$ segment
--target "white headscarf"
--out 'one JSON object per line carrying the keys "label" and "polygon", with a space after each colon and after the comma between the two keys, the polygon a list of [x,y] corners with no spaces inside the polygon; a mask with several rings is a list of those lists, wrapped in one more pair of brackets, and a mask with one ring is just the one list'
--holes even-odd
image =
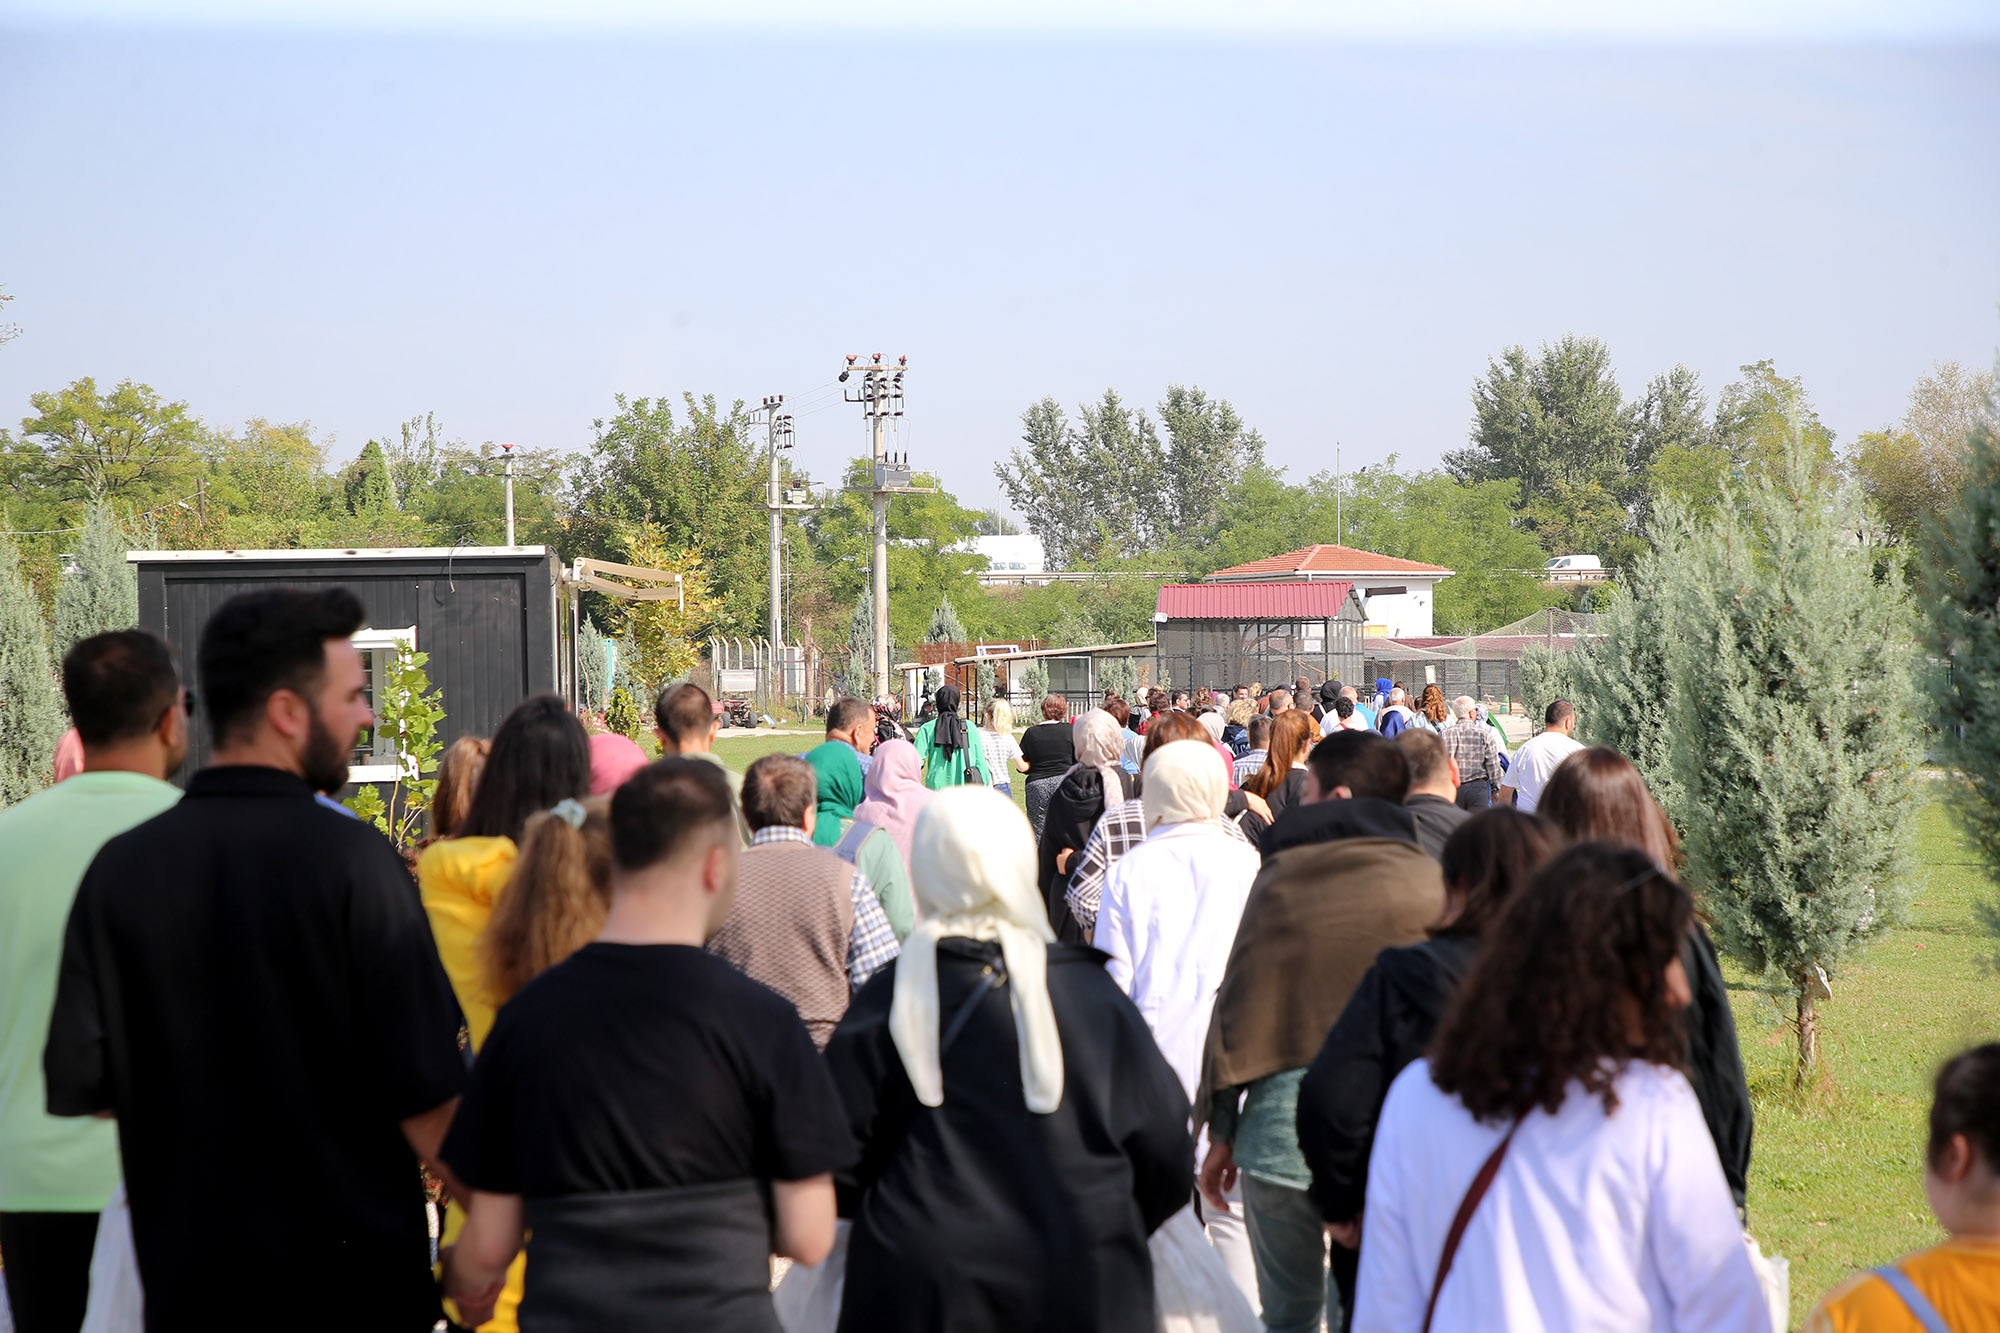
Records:
{"label": "white headscarf", "polygon": [[1225,723],[1223,718],[1219,713],[1209,712],[1197,715],[1197,720],[1208,733],[1212,741],[1220,743],[1225,729]]}
{"label": "white headscarf", "polygon": [[889,1023],[892,1037],[919,1102],[935,1108],[943,1102],[936,948],[945,935],[998,941],[1005,962],[1027,1108],[1040,1115],[1053,1112],[1061,1102],[1064,1083],[1062,1049],[1047,985],[1047,945],[1055,941],[1036,882],[1036,849],[1028,823],[1011,800],[991,788],[966,785],[939,790],[917,819],[910,860],[911,880],[922,921],[904,942],[897,964]]}
{"label": "white headscarf", "polygon": [[1227,797],[1227,783],[1212,746],[1197,740],[1168,742],[1145,760],[1142,793],[1143,823],[1148,831],[1158,825],[1203,822],[1221,818]]}

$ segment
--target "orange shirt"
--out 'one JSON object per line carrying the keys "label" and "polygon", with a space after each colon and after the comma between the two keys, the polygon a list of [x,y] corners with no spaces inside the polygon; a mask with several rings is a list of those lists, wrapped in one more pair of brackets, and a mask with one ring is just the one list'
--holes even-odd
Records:
{"label": "orange shirt", "polygon": [[[1953,1238],[1935,1247],[1902,1257],[1896,1264],[1927,1299],[1954,1333],[2000,1333],[2000,1242]],[[1827,1293],[1806,1323],[1806,1333],[1923,1333],[1923,1328],[1894,1290],[1874,1273],[1861,1273]]]}

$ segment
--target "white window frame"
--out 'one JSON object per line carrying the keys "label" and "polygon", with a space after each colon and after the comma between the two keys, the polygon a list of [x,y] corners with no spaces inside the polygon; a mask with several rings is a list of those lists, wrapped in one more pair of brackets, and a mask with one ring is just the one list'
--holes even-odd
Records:
{"label": "white window frame", "polygon": [[[400,629],[382,629],[364,628],[353,635],[351,641],[358,650],[380,649],[393,646],[409,651],[416,651],[416,629],[414,625]],[[355,784],[378,783],[393,783],[403,776],[399,763],[377,763],[349,766],[349,782]]]}

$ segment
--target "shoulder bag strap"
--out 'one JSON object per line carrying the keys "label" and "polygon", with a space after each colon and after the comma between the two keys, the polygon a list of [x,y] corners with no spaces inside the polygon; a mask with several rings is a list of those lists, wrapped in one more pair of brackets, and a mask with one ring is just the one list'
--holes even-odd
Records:
{"label": "shoulder bag strap", "polygon": [[1517,1119],[1483,1163],[1468,1189],[1451,1223],[1443,1248],[1424,1317],[1423,1328],[1426,1333],[1430,1330],[1442,1285],[1450,1270],[1463,1235],[1478,1205],[1491,1186],[1520,1123]]}
{"label": "shoulder bag strap", "polygon": [[1952,1333],[1951,1328],[1911,1279],[1897,1266],[1891,1264],[1876,1268],[1872,1271],[1887,1284],[1903,1302],[1911,1314],[1927,1333]]}

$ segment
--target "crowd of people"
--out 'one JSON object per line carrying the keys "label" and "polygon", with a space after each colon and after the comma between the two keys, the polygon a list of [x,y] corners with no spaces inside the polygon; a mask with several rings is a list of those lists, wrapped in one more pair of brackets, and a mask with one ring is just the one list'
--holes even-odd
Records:
{"label": "crowd of people", "polygon": [[[815,749],[726,766],[708,693],[681,682],[655,701],[657,759],[548,696],[525,698],[488,738],[461,737],[441,757],[426,839],[408,858],[334,801],[369,711],[353,594],[340,589],[251,592],[221,605],[201,631],[196,671],[213,760],[175,788],[197,702],[166,643],[137,629],[84,639],[62,663],[80,770],[0,818],[0,1257],[18,1333],[249,1328],[583,1330],[1108,1330],[1114,1333],[1515,1328],[1783,1329],[1782,1286],[1746,1231],[1751,1105],[1716,954],[1678,872],[1677,835],[1627,758],[1579,743],[1566,701],[1516,750],[1477,701],[1377,684],[1152,694],[1079,711],[1054,694],[1017,738],[1010,706],[941,685],[911,728],[890,701],[835,700]],[[1842,1284],[1813,1313],[1815,1330],[1986,1328],[2000,1321],[2000,1043],[1957,1055],[1936,1076],[1923,1183],[1949,1241]]]}

